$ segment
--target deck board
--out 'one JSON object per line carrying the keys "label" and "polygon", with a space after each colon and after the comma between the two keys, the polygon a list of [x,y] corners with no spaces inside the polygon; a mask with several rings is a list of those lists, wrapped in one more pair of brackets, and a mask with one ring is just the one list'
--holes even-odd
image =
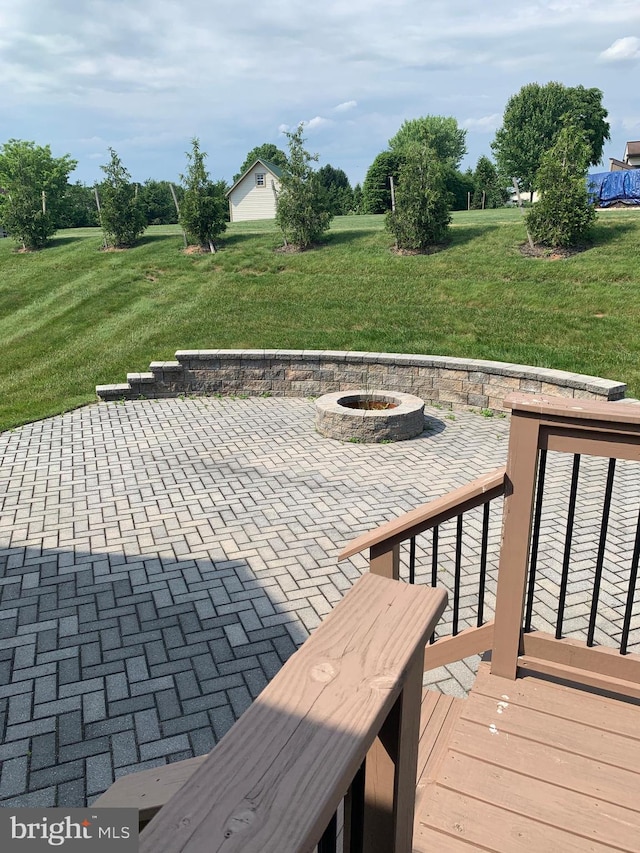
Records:
{"label": "deck board", "polygon": [[423,693],[421,716],[421,723],[417,769],[416,809],[418,807],[427,783],[435,775],[440,762],[446,753],[446,744],[460,713],[462,706],[466,700],[452,697],[426,688]]}
{"label": "deck board", "polygon": [[[440,721],[441,741],[438,760],[430,762],[428,774],[419,775],[413,853],[477,850],[498,851],[574,851],[640,851],[640,803],[636,794],[640,789],[640,708],[632,703],[600,696],[531,676],[512,680],[491,676],[485,663],[467,700],[459,700],[458,712],[449,716],[449,729]],[[442,717],[432,703],[425,706],[430,718],[423,722],[425,743],[430,743],[429,725]]]}

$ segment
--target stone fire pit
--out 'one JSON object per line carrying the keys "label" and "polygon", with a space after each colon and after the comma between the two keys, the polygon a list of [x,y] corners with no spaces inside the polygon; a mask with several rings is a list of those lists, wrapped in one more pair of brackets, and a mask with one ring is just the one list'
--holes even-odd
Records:
{"label": "stone fire pit", "polygon": [[418,435],[424,430],[424,401],[415,396],[397,391],[353,391],[328,393],[316,401],[315,427],[321,435],[343,441],[377,442],[406,440]]}

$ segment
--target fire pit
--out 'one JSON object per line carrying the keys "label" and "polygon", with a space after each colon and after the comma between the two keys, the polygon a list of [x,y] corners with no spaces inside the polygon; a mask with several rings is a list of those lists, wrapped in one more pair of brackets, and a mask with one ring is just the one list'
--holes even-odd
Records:
{"label": "fire pit", "polygon": [[413,395],[398,392],[376,391],[351,391],[326,394],[316,401],[315,427],[322,436],[344,441],[378,442],[407,440],[418,435],[424,430],[424,401]]}

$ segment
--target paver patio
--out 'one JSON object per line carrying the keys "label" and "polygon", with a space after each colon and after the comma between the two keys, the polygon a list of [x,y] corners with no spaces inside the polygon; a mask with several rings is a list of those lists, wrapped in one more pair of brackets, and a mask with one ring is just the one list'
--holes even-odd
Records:
{"label": "paver patio", "polygon": [[[354,536],[504,463],[509,420],[427,408],[429,430],[416,440],[386,445],[342,444],[314,433],[312,400],[271,398],[229,399],[202,398],[94,405],[0,435],[0,763],[0,802],[5,805],[78,806],[92,800],[122,774],[207,752],[368,565],[364,554],[338,565],[336,554]],[[459,695],[471,685],[472,669],[462,662],[429,674],[430,683]],[[636,477],[627,493],[635,513],[640,486]],[[586,507],[596,519],[600,500],[595,490]],[[545,619],[544,589],[534,608]],[[551,548],[547,562],[553,570],[557,556]]]}

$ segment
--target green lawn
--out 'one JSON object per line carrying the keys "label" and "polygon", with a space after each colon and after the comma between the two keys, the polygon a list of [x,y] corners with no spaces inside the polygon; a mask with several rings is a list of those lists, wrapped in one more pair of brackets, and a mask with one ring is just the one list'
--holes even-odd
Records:
{"label": "green lawn", "polygon": [[95,399],[95,384],[125,381],[126,371],[146,370],[151,360],[171,359],[176,349],[269,347],[405,352],[486,358],[571,370],[628,382],[632,395],[640,392],[640,210],[605,211],[598,215],[594,248],[563,261],[525,259],[517,249],[526,237],[517,209],[455,213],[450,247],[431,256],[398,257],[389,252],[390,239],[383,229],[383,216],[337,218],[322,248],[295,256],[273,251],[281,242],[272,222],[231,224],[216,255],[184,255],[180,231],[174,226],[150,228],[138,248],[124,252],[102,252],[100,233],[93,229],[59,232],[51,248],[35,254],[18,254],[11,240],[0,240],[0,430],[60,412]]}

